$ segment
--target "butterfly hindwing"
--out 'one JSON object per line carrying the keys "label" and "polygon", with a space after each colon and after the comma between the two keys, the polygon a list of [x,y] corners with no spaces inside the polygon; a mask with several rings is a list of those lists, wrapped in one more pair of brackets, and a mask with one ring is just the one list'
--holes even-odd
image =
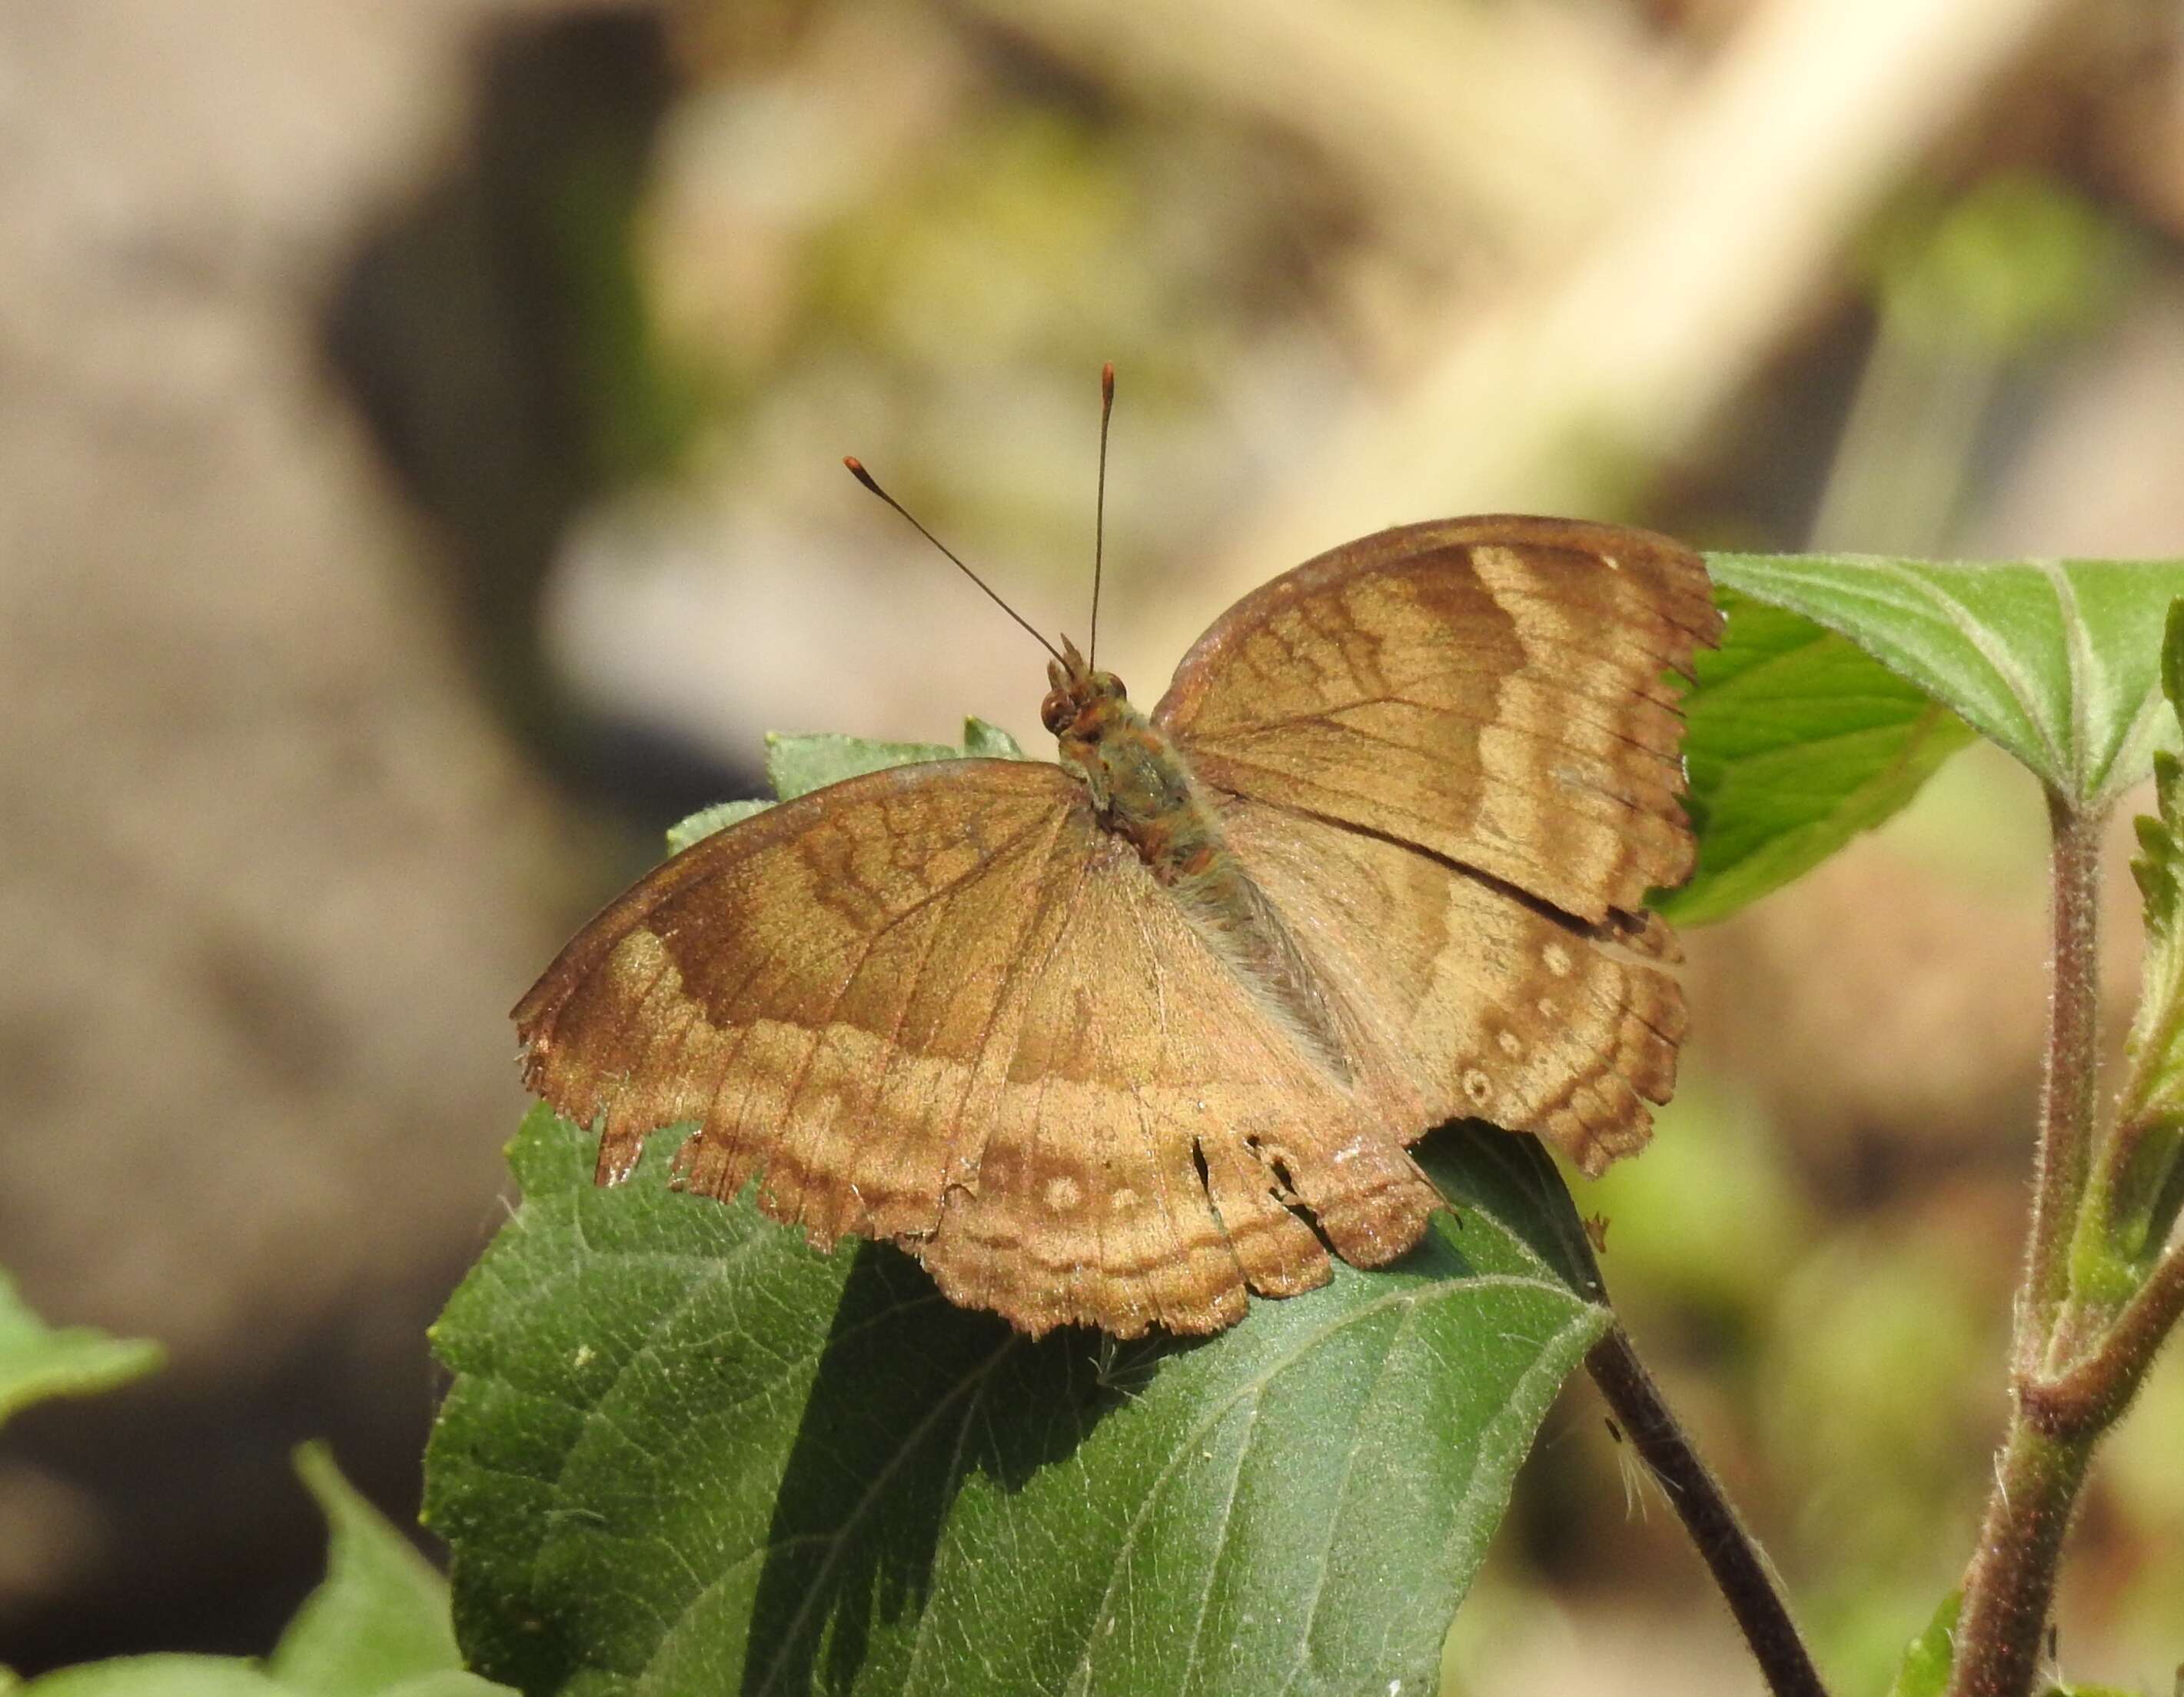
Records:
{"label": "butterfly hindwing", "polygon": [[1361,1069],[1361,1086],[1380,1099],[1387,1123],[1410,1127],[1412,1137],[1451,1119],[1473,1118],[1543,1136],[1591,1175],[1643,1145],[1652,1129],[1647,1103],[1669,1098],[1685,1015],[1675,980],[1638,957],[1666,933],[1587,928],[1495,884],[1383,837],[1254,802],[1236,801],[1223,814],[1230,847],[1306,948],[1312,967],[1347,1012],[1371,1062]]}

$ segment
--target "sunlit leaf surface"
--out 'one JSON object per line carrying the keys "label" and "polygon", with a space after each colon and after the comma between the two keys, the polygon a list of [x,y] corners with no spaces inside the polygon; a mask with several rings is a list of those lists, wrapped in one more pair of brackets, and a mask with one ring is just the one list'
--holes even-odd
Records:
{"label": "sunlit leaf surface", "polygon": [[320,1697],[373,1697],[428,1675],[460,1671],[462,1662],[452,1633],[447,1584],[415,1548],[343,1477],[326,1448],[312,1444],[298,1452],[297,1467],[329,1523],[327,1577],[298,1610],[269,1660],[267,1671],[291,1690]]}
{"label": "sunlit leaf surface", "polygon": [[533,1692],[1176,1693],[1428,1692],[1447,1626],[1507,1501],[1511,1479],[1556,1388],[1606,1324],[1568,1194],[1529,1140],[1461,1127],[1425,1146],[1429,1169],[1460,1206],[1403,1262],[1285,1302],[1259,1301],[1232,1331],[1195,1346],[1114,1345],[1080,1330],[1032,1343],[991,1316],[952,1309],[907,1256],[867,1244],[823,1257],[755,1210],[669,1192],[664,1137],[627,1184],[594,1190],[590,1139],[541,1108],[527,1119],[512,1152],[525,1201],[435,1328],[435,1346],[456,1377],[429,1456],[428,1521],[452,1544],[458,1629],[478,1671]]}
{"label": "sunlit leaf surface", "polygon": [[1685,698],[1690,811],[1700,836],[1699,864],[1692,880],[1656,903],[1669,918],[1686,924],[1719,919],[1794,879],[1908,803],[1941,762],[1975,735],[1960,719],[1844,638],[1802,616],[1727,590],[1719,595],[1730,617],[1722,645],[1697,656],[1697,684]]}
{"label": "sunlit leaf surface", "polygon": [[1708,557],[1716,582],[1754,599],[1798,613],[1842,634],[2012,754],[2053,788],[2080,806],[2098,806],[2145,776],[2152,747],[2163,729],[2159,672],[2164,626],[2170,602],[2184,591],[2184,561],[1936,562],[1852,555],[1716,555]]}

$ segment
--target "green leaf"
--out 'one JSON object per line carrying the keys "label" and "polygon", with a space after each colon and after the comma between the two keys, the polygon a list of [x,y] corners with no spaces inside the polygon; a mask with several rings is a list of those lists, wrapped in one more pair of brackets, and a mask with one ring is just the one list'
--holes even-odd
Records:
{"label": "green leaf", "polygon": [[978,756],[1022,759],[1024,753],[1007,732],[974,717],[966,720],[964,745],[887,742],[832,733],[800,734],[768,734],[767,772],[778,800],[789,800],[811,790],[855,776],[903,764]]}
{"label": "green leaf", "polygon": [[2170,602],[2184,592],[2184,561],[1934,562],[1851,555],[1709,555],[1715,582],[1770,605],[1798,612],[1844,635],[2014,756],[2045,782],[2080,807],[2098,807],[2142,778],[2161,726],[2159,673],[2162,634]]}
{"label": "green leaf", "polygon": [[0,1423],[23,1408],[47,1398],[90,1394],[116,1387],[154,1370],[164,1361],[164,1350],[151,1341],[118,1339],[90,1327],[48,1328],[21,1301],[11,1280],[0,1273]]}
{"label": "green leaf", "polygon": [[[155,1654],[112,1659],[58,1670],[22,1686],[0,1686],[10,1697],[297,1697],[296,1688],[284,1684],[246,1659],[181,1654]],[[382,1689],[378,1697],[509,1697],[506,1689],[460,1670],[440,1670]]]}
{"label": "green leaf", "polygon": [[[2115,1203],[2127,1206],[2147,1203],[2164,1186],[2166,1169],[2179,1164],[2180,1142],[2184,1140],[2184,765],[2164,750],[2154,756],[2156,815],[2135,821],[2140,851],[2131,865],[2142,896],[2145,939],[2140,998],[2126,1047],[2130,1067],[2117,1109],[2120,1122],[2147,1126],[2138,1168]],[[2167,1220],[2141,1219],[2137,1224],[2140,1243],[2125,1248],[2129,1255],[2165,1241],[2174,1210]]]}
{"label": "green leaf", "polygon": [[446,1583],[415,1549],[343,1478],[326,1447],[311,1443],[297,1451],[296,1467],[329,1521],[330,1542],[326,1578],[302,1605],[270,1656],[267,1671],[289,1689],[318,1697],[367,1697],[429,1674],[461,1670],[462,1662],[453,1635]]}
{"label": "green leaf", "polygon": [[774,803],[764,799],[743,799],[716,803],[688,816],[669,829],[666,835],[667,853],[671,857],[680,853],[701,840],[766,810]]}
{"label": "green leaf", "polygon": [[1953,1591],[1943,1599],[1926,1627],[1908,1645],[1887,1697],[1942,1697],[1947,1686],[1953,1657],[1954,1635],[1962,1606],[1961,1593]]}
{"label": "green leaf", "polygon": [[[1943,1697],[1953,1666],[1955,1634],[1962,1605],[1961,1593],[1953,1592],[1944,1598],[1927,1627],[1908,1646],[1886,1697]],[[2042,1697],[2128,1697],[2127,1694],[2111,1687],[2052,1681],[2041,1687]]]}
{"label": "green leaf", "polygon": [[525,1200],[434,1328],[435,1349],[457,1376],[428,1453],[427,1521],[451,1543],[457,1629],[475,1666],[532,1693],[854,1693],[1429,1692],[1446,1627],[1507,1502],[1512,1477],[1559,1383],[1606,1326],[1580,1226],[1552,1168],[1530,1141],[1474,1127],[1443,1133],[1421,1153],[1460,1209],[1398,1264],[1368,1275],[1339,1264],[1328,1287],[1288,1301],[1256,1301],[1244,1322],[1213,1341],[1118,1345],[1074,1329],[1033,1343],[991,1316],[952,1308],[909,1257],[878,1245],[826,1258],[755,1211],[668,1191],[665,1136],[624,1186],[593,1190],[592,1140],[541,1108],[527,1118],[512,1150]]}
{"label": "green leaf", "polygon": [[[2104,1164],[2096,1180],[2097,1203],[2083,1214],[2073,1259],[2074,1285],[2082,1294],[2121,1301],[2138,1287],[2151,1260],[2160,1253],[2184,1201],[2184,765],[2165,750],[2154,756],[2156,813],[2135,821],[2140,851],[2131,867],[2142,897],[2145,939],[2140,997],[2126,1048],[2129,1065],[2115,1113],[2118,1128],[2130,1128],[2129,1158],[2117,1171]],[[2160,667],[2164,696],[2184,722],[2184,600],[2171,607]]]}
{"label": "green leaf", "polygon": [[1011,734],[1004,728],[973,716],[966,718],[963,753],[973,756],[1022,760],[1028,757]]}
{"label": "green leaf", "polygon": [[1690,810],[1701,841],[1697,872],[1682,888],[1656,898],[1654,905],[1674,921],[1687,924],[1717,920],[1788,882],[1904,806],[1946,757],[1973,739],[1968,726],[1848,641],[1801,616],[1724,589],[1719,596],[1729,617],[1722,646],[1697,656],[1696,685],[1685,697]]}
{"label": "green leaf", "polygon": [[[767,772],[778,800],[788,800],[831,784],[901,764],[973,757],[1022,759],[1027,757],[1011,734],[973,716],[966,719],[963,745],[878,741],[836,733],[768,734]],[[763,799],[731,801],[713,805],[684,818],[666,832],[668,855],[677,855],[700,840],[765,810],[774,803]]]}
{"label": "green leaf", "polygon": [[450,1623],[447,1585],[417,1551],[343,1479],[324,1446],[312,1443],[297,1451],[296,1467],[327,1517],[331,1533],[327,1577],[298,1610],[265,1666],[242,1658],[164,1654],[124,1657],[58,1670],[15,1690],[14,1697],[510,1697],[504,1689],[463,1670]]}
{"label": "green leaf", "polygon": [[29,1682],[15,1697],[292,1697],[287,1689],[248,1661],[236,1658],[180,1654],[154,1654],[111,1659],[62,1669]]}

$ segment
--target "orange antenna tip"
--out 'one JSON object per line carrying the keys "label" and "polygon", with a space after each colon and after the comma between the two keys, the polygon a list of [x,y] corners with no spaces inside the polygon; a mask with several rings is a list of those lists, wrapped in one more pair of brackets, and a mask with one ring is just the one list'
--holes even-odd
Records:
{"label": "orange antenna tip", "polygon": [[1114,391],[1115,377],[1115,368],[1112,360],[1103,364],[1101,377],[1102,401],[1112,405]]}
{"label": "orange antenna tip", "polygon": [[1059,661],[1063,657],[1059,650],[1011,606],[966,563],[879,485],[855,455],[844,455],[843,463],[864,488],[904,518],[929,543],[965,573],[975,584]]}

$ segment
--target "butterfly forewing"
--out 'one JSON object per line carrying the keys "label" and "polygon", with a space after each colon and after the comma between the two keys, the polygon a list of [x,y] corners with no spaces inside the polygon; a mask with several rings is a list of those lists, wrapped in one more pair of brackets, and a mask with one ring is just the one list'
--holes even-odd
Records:
{"label": "butterfly forewing", "polygon": [[1557,520],[1495,517],[1393,528],[1323,555],[1246,596],[1216,622],[1184,660],[1152,717],[1178,740],[1201,781],[1234,794],[1321,815],[1408,842],[1486,874],[1588,923],[1641,907],[1647,890],[1679,884],[1691,871],[1693,843],[1681,808],[1680,721],[1666,673],[1688,670],[1695,646],[1715,640],[1719,623],[1697,555],[1646,531]]}

